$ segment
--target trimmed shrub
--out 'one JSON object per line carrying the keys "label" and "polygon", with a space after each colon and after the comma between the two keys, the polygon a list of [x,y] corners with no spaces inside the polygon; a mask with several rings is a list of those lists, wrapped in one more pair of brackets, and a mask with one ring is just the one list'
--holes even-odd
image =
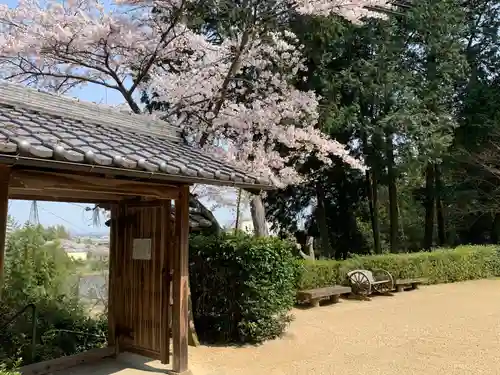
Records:
{"label": "trimmed shrub", "polygon": [[233,234],[225,233],[219,236],[192,236],[190,243],[190,278],[194,318],[197,332],[202,340],[208,342],[222,342],[257,343],[280,336],[291,319],[289,312],[295,301],[295,283],[297,276],[297,262],[293,255],[294,247],[292,243],[275,238],[256,238],[243,233]]}
{"label": "trimmed shrub", "polygon": [[342,261],[326,260],[313,262],[307,261],[301,261],[297,282],[297,289],[301,290],[346,283],[346,274],[350,271],[356,269],[384,269],[390,272],[394,278],[403,278],[426,277],[431,284],[446,283],[500,276],[500,246],[461,246],[454,249],[440,249],[430,252],[424,252],[401,254],[390,254],[366,256],[358,256]]}
{"label": "trimmed shrub", "polygon": [[338,283],[339,277],[339,269],[342,261],[330,260],[317,260],[313,262],[311,261],[300,260],[298,264],[297,290],[303,290],[312,289],[317,287],[330,286]]}

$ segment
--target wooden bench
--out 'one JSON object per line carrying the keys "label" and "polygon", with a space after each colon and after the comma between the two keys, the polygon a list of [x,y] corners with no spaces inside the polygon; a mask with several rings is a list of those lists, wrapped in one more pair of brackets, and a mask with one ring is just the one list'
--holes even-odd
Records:
{"label": "wooden bench", "polygon": [[398,279],[395,281],[395,285],[397,292],[401,292],[408,288],[414,290],[414,289],[418,289],[419,285],[428,283],[428,279],[424,278],[411,278],[409,279]]}
{"label": "wooden bench", "polygon": [[336,285],[334,286],[301,291],[297,292],[297,300],[301,302],[307,301],[314,307],[319,306],[320,300],[328,298],[332,302],[336,304],[339,300],[340,295],[347,294],[351,294],[351,287]]}

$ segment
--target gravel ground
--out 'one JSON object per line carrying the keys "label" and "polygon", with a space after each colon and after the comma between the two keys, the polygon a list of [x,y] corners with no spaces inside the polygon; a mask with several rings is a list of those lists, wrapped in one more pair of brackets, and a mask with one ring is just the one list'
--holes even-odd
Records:
{"label": "gravel ground", "polygon": [[191,365],[194,375],[253,375],[257,374],[276,375],[320,374],[331,375],[431,375],[491,375],[500,374],[500,280],[481,280],[454,284],[423,287],[419,290],[396,294],[392,297],[377,296],[370,301],[343,301],[337,305],[294,311],[295,319],[284,338],[255,347],[237,348],[200,347],[190,351]]}
{"label": "gravel ground", "polygon": [[[377,296],[370,301],[343,301],[339,304],[304,310],[294,310],[295,320],[284,337],[261,345],[240,348],[208,347],[190,348],[190,365],[193,375],[307,375],[460,375],[500,375],[500,280],[481,280],[454,284],[424,287],[416,291],[399,293],[392,297]],[[82,375],[91,373],[95,375],[115,374],[126,375],[153,374],[153,368],[162,368],[157,361],[149,362],[147,371],[138,370],[131,364],[135,361],[128,357],[128,365],[114,361],[83,367],[64,374]]]}

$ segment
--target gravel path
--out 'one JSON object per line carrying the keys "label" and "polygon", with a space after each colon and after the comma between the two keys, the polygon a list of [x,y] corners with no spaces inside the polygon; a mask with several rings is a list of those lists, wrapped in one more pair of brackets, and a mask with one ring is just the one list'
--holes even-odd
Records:
{"label": "gravel path", "polygon": [[[500,280],[482,280],[453,284],[424,287],[416,291],[399,293],[392,297],[376,297],[369,301],[343,301],[339,304],[304,310],[294,310],[295,320],[284,337],[261,345],[241,348],[207,347],[190,348],[190,367],[194,375],[402,375],[500,375]],[[110,360],[59,372],[58,375],[149,375],[166,373],[158,370],[166,368],[158,362],[126,353],[117,360]]]}
{"label": "gravel path", "polygon": [[312,374],[317,375],[430,375],[491,375],[500,374],[500,280],[482,280],[453,284],[424,287],[417,291],[400,293],[392,297],[376,297],[369,301],[342,301],[339,305],[324,306],[307,310],[294,310],[295,319],[284,338],[255,347],[235,348],[202,347],[190,349],[191,368],[194,375],[253,375],[257,374],[276,375]]}

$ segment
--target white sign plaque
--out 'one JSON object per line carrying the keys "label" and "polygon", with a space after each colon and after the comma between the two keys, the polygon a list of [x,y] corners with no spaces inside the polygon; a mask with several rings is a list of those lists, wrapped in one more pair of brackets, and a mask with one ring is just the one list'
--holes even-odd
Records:
{"label": "white sign plaque", "polygon": [[139,260],[150,260],[151,258],[151,239],[149,238],[136,238],[134,239],[133,240],[133,250],[132,259]]}

